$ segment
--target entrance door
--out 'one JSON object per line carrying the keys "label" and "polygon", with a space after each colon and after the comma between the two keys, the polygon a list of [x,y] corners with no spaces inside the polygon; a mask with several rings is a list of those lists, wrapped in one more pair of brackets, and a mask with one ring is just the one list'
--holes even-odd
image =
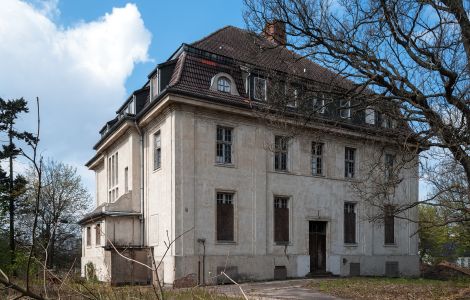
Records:
{"label": "entrance door", "polygon": [[319,221],[309,221],[309,244],[310,266],[310,273],[319,273],[326,272],[326,226],[327,222]]}

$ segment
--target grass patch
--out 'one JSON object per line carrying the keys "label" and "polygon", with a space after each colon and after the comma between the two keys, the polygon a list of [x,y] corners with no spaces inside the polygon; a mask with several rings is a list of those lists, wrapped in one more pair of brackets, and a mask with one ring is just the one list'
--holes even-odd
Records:
{"label": "grass patch", "polygon": [[432,299],[447,299],[451,300],[470,299],[470,280],[468,279],[445,281],[422,279],[396,278],[374,278],[358,277],[356,278],[344,278],[328,280],[316,280],[309,284],[309,287],[313,288],[325,293],[348,299],[364,299],[369,300],[378,299],[383,300],[394,299],[392,300],[405,299],[425,300]]}

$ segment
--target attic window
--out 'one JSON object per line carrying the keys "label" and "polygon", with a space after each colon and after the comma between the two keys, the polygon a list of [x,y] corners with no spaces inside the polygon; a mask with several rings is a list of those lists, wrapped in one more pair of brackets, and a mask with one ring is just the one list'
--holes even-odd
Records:
{"label": "attic window", "polygon": [[233,95],[239,96],[239,95],[235,81],[229,74],[225,73],[219,73],[212,77],[210,84],[210,90],[213,91],[221,92]]}
{"label": "attic window", "polygon": [[229,93],[231,92],[231,84],[230,80],[226,77],[224,76],[222,76],[218,78],[217,83],[217,90],[222,92]]}

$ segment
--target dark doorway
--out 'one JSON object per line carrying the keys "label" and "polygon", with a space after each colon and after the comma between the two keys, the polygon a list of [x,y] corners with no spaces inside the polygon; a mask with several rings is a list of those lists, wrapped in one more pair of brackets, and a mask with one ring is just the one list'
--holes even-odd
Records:
{"label": "dark doorway", "polygon": [[319,221],[309,221],[309,244],[310,266],[310,273],[321,273],[326,272],[326,228],[327,222]]}

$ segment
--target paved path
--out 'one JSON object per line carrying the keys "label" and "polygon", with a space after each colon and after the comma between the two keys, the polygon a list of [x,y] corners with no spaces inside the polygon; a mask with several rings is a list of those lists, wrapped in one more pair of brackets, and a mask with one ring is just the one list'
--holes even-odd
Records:
{"label": "paved path", "polygon": [[[299,279],[297,280],[276,281],[268,282],[246,283],[240,284],[240,285],[249,299],[257,299],[261,300],[270,299],[298,299],[302,300],[306,299],[323,300],[340,300],[340,298],[324,294],[314,289],[305,286],[313,279]],[[242,297],[239,287],[235,285],[220,285],[213,288],[218,292],[233,296]],[[314,279],[318,281],[323,279]]]}

